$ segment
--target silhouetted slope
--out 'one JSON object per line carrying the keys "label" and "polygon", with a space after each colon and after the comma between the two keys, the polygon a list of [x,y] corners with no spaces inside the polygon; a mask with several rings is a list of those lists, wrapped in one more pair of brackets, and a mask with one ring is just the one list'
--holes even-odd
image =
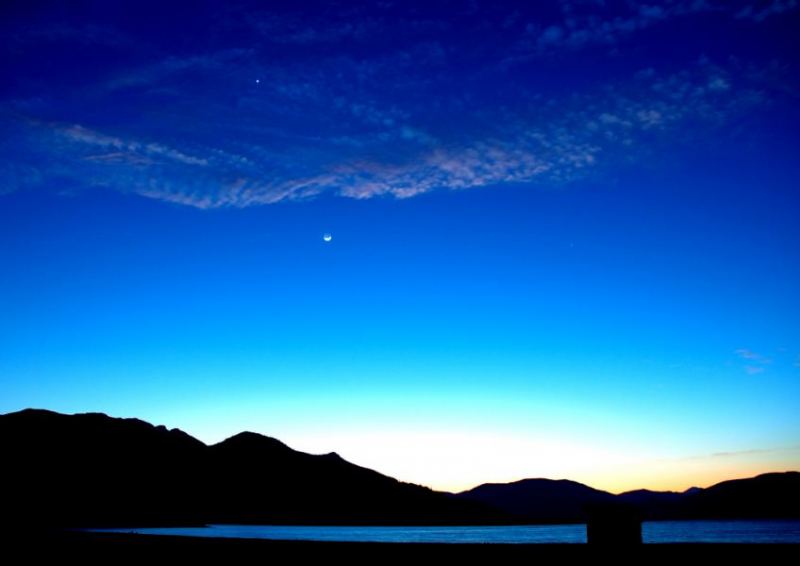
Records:
{"label": "silhouetted slope", "polygon": [[454,496],[403,482],[345,461],[336,454],[312,455],[295,451],[278,440],[246,431],[210,447],[177,429],[170,430],[135,419],[119,419],[96,413],[69,415],[31,409],[0,416],[0,490],[0,517],[5,526],[46,525],[96,526],[192,524],[218,522],[249,523],[384,524],[482,524],[524,522],[576,522],[585,520],[587,507],[620,503],[636,506],[644,518],[800,518],[800,472],[766,474],[753,478],[723,482],[706,489],[693,488],[682,493],[639,490],[615,496],[569,480],[528,479],[506,484],[485,484]]}
{"label": "silhouetted slope", "polygon": [[485,484],[458,494],[461,499],[480,502],[495,507],[524,521],[541,522],[580,522],[586,519],[586,506],[610,502],[615,499],[612,494],[594,489],[582,484],[567,480],[533,479],[526,479],[506,484]]}
{"label": "silhouetted slope", "polygon": [[466,505],[448,495],[420,486],[401,482],[377,472],[349,463],[336,454],[312,455],[292,450],[276,440],[253,433],[243,433],[210,447],[212,474],[226,487],[212,503],[222,520],[243,522],[326,523],[463,523],[477,520],[496,521],[503,518],[501,514],[476,505]]}
{"label": "silhouetted slope", "polygon": [[3,457],[0,481],[4,491],[3,516],[11,521],[86,524],[146,523],[156,519],[163,523],[180,523],[197,521],[203,484],[197,473],[204,467],[205,445],[181,431],[157,427],[136,419],[113,419],[101,414],[64,415],[48,411],[27,410],[0,416],[0,441]]}
{"label": "silhouetted slope", "polygon": [[520,520],[532,522],[572,522],[585,520],[587,507],[614,502],[634,507],[645,520],[735,518],[739,519],[800,518],[800,472],[786,472],[765,474],[752,478],[726,481],[704,489],[694,487],[682,492],[661,492],[646,490],[637,490],[615,495],[593,489],[582,484],[565,480],[528,479],[506,484],[486,484],[459,494],[458,497],[480,502],[511,514]]}
{"label": "silhouetted slope", "polygon": [[119,419],[100,414],[65,415],[43,410],[28,410],[0,416],[0,445],[4,454],[0,477],[3,493],[2,519],[5,524],[46,524],[79,526],[183,524],[211,522],[380,523],[415,523],[422,524],[494,522],[504,519],[502,514],[423,487],[404,483],[349,463],[334,454],[318,456],[297,452],[276,440],[253,433],[242,433],[210,447],[182,432],[154,426],[136,419]]}
{"label": "silhouetted slope", "polygon": [[686,496],[686,505],[684,512],[685,516],[708,518],[800,518],[800,472],[785,472],[764,474],[751,478],[725,481]]}
{"label": "silhouetted slope", "polygon": [[[671,491],[661,492],[642,489],[623,493],[616,496],[616,500],[625,503],[638,509],[642,517],[646,520],[668,519],[674,517],[680,516],[687,494],[692,491],[682,492],[673,492]],[[692,488],[692,490],[696,490],[700,488]]]}
{"label": "silhouetted slope", "polygon": [[643,490],[628,492],[618,495],[617,499],[637,507],[645,519],[735,518],[739,519],[756,518],[800,518],[800,473],[795,472],[765,474],[752,478],[725,481],[704,489],[693,487],[681,493],[675,492],[658,492]]}

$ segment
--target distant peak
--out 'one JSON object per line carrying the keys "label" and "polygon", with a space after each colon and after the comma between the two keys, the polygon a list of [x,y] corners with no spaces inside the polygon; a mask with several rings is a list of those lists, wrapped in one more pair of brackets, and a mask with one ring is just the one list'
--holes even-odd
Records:
{"label": "distant peak", "polygon": [[589,487],[584,484],[571,480],[565,479],[535,478],[526,478],[511,483],[509,484],[522,486],[529,485],[561,485],[565,486],[567,485],[574,486]]}
{"label": "distant peak", "polygon": [[[657,495],[666,494],[677,495],[681,492],[669,491],[671,490],[659,491],[650,489],[642,488],[643,489],[629,490],[631,491],[622,492],[618,495]],[[700,489],[698,488],[689,488],[685,493],[690,491],[693,489]]]}
{"label": "distant peak", "polygon": [[227,438],[215,446],[249,446],[265,448],[286,450],[291,451],[292,449],[282,442],[274,438],[250,431],[244,431]]}
{"label": "distant peak", "polygon": [[27,408],[14,412],[8,413],[4,416],[21,415],[29,416],[36,415],[46,415],[51,416],[60,415],[62,414],[51,410],[35,408]]}

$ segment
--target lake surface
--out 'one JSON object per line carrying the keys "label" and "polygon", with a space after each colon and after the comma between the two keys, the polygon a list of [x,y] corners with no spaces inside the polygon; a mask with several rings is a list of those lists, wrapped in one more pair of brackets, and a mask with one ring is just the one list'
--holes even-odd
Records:
{"label": "lake surface", "polygon": [[[129,532],[144,534],[257,539],[353,542],[431,543],[586,543],[586,525],[567,525],[408,527],[306,526],[211,525],[207,527],[117,529],[94,529],[94,531]],[[664,521],[643,523],[643,541],[649,543],[800,543],[800,520],[776,520],[772,521]]]}

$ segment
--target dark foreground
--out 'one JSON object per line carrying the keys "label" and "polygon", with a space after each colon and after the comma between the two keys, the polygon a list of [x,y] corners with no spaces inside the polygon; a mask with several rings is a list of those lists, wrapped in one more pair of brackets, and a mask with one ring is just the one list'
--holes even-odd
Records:
{"label": "dark foreground", "polygon": [[151,563],[197,560],[222,560],[225,564],[282,559],[342,560],[377,563],[400,560],[434,560],[461,561],[486,560],[493,564],[551,558],[560,559],[602,558],[615,562],[647,560],[655,562],[685,560],[711,559],[718,563],[726,559],[772,561],[776,563],[798,553],[800,545],[688,544],[644,545],[625,548],[600,548],[582,544],[448,544],[319,542],[208,538],[110,533],[55,532],[32,539],[19,536],[9,542],[24,552],[26,563],[36,563],[36,559],[88,560],[113,564],[121,561],[146,560]]}

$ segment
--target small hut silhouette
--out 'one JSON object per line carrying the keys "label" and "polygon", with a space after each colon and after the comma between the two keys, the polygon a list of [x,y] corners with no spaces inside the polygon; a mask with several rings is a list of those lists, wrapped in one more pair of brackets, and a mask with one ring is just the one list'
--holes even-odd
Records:
{"label": "small hut silhouette", "polygon": [[586,508],[587,518],[587,543],[595,545],[633,545],[642,543],[642,517],[638,509],[629,505],[615,502],[591,504]]}

